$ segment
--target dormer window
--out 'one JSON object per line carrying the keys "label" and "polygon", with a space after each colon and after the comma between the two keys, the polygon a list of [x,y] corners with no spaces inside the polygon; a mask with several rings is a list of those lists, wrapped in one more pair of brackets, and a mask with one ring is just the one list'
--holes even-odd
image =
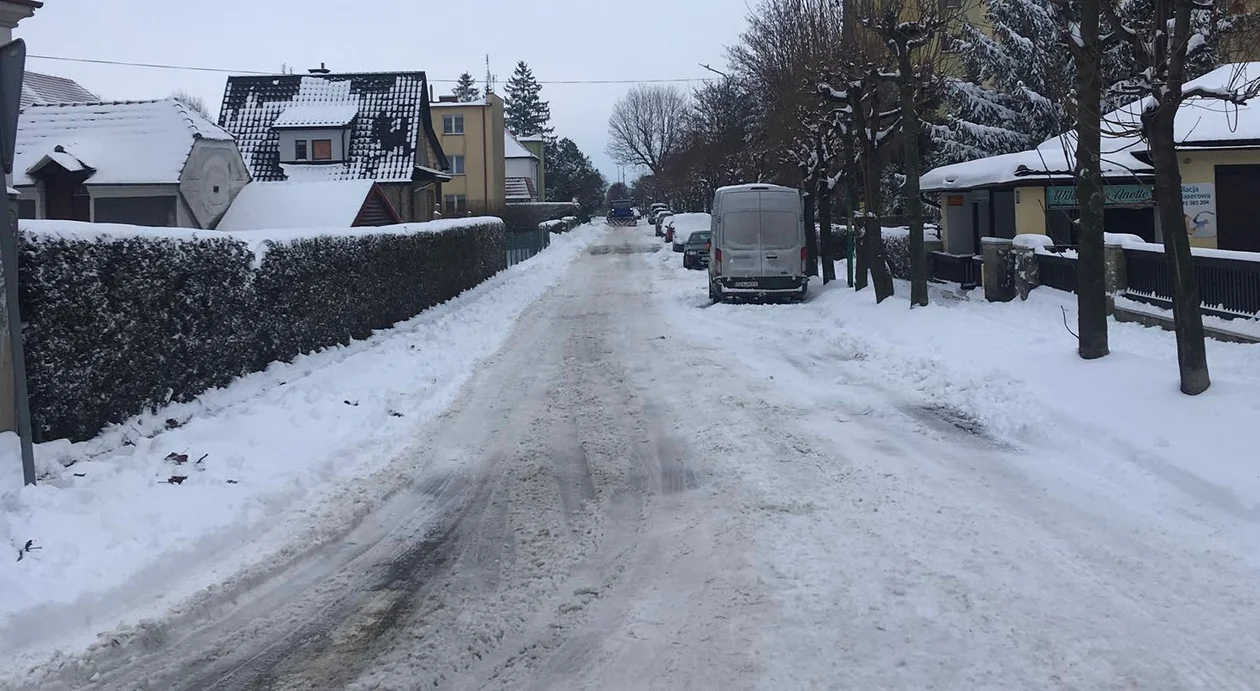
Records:
{"label": "dormer window", "polygon": [[271,126],[279,138],[280,163],[336,163],[346,161],[349,155],[348,148],[352,129],[357,115],[357,106],[352,105],[304,104],[294,104],[285,109]]}

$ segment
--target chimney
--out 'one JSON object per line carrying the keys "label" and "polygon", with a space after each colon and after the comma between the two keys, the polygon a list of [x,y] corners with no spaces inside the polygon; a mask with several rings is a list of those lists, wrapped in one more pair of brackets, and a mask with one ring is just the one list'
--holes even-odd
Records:
{"label": "chimney", "polygon": [[434,93],[435,95],[434,87],[433,85],[429,85],[429,92],[430,102],[434,102],[435,98]]}
{"label": "chimney", "polygon": [[309,69],[309,74],[330,74],[331,70],[327,69],[325,63],[322,61],[319,68],[313,68]]}
{"label": "chimney", "polygon": [[438,97],[438,103],[454,103],[458,102],[457,97],[453,95],[443,95]]}

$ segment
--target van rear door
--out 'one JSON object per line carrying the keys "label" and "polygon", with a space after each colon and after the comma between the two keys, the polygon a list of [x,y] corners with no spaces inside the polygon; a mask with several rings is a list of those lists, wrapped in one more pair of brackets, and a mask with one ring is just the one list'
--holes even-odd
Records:
{"label": "van rear door", "polygon": [[722,274],[729,277],[758,277],[762,275],[760,191],[738,191],[728,193],[723,196],[720,213],[721,219],[720,235],[715,245],[722,252]]}
{"label": "van rear door", "polygon": [[760,192],[760,244],[763,276],[801,275],[801,249],[803,245],[802,218],[799,195],[793,191],[775,191]]}

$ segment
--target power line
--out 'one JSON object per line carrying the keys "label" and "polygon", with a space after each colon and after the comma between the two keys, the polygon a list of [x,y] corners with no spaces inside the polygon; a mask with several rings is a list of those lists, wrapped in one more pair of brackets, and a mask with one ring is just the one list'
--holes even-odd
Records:
{"label": "power line", "polygon": [[[28,58],[54,61],[170,70],[204,72],[234,75],[251,75],[266,76],[278,75],[282,73],[250,70],[236,70],[208,67],[120,61],[41,55],[28,55]],[[541,85],[600,85],[654,83],[683,83],[712,81],[713,77],[695,77],[690,78],[577,80],[538,80]],[[429,83],[458,83],[457,79],[429,79]]]}

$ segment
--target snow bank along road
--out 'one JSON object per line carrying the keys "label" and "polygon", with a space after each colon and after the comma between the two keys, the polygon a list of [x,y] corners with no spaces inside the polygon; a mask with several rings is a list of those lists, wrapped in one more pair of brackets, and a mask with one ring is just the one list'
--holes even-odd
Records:
{"label": "snow bank along road", "polygon": [[610,230],[567,269],[566,277],[522,315],[503,349],[485,362],[457,399],[388,469],[404,479],[386,501],[330,546],[255,580],[241,581],[175,616],[107,636],[85,656],[44,667],[10,689],[799,689],[1260,688],[1257,560],[1253,535],[1257,517],[1215,510],[1133,469],[1106,447],[1011,438],[987,429],[962,411],[915,398],[885,383],[880,356],[850,344],[809,340],[817,306],[706,306],[700,276],[677,269],[678,259],[641,227]]}

